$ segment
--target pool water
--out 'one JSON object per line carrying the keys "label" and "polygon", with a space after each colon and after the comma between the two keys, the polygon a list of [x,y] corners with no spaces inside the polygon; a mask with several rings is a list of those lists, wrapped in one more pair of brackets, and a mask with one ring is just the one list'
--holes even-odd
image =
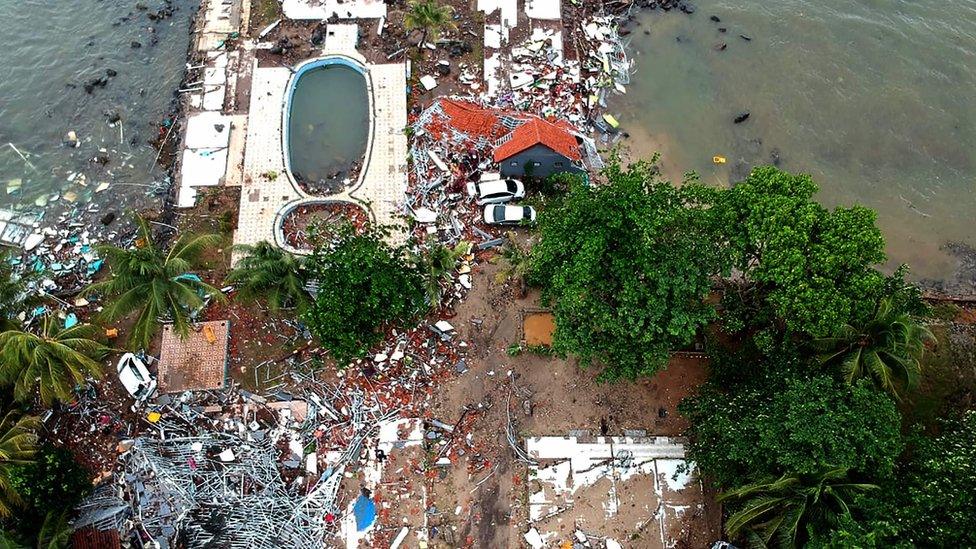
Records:
{"label": "pool water", "polygon": [[298,77],[291,100],[288,124],[288,151],[292,175],[306,184],[306,188],[340,190],[343,179],[354,178],[357,168],[361,166],[367,144],[369,127],[369,103],[365,77],[357,70],[343,64],[331,64],[309,69]]}

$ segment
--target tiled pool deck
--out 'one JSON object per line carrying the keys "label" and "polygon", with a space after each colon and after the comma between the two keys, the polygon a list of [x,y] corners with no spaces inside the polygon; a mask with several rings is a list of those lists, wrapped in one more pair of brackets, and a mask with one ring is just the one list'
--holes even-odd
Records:
{"label": "tiled pool deck", "polygon": [[[278,233],[281,214],[295,206],[322,199],[354,201],[366,206],[374,224],[404,228],[401,214],[407,178],[407,138],[404,132],[407,122],[406,91],[406,70],[403,64],[370,65],[357,53],[347,51],[326,52],[322,56],[339,55],[355,59],[366,66],[365,76],[370,97],[370,117],[371,131],[362,173],[356,186],[334,195],[319,197],[309,195],[293,184],[285,166],[282,138],[283,111],[292,70],[285,67],[255,67],[253,71],[238,225],[234,238],[234,245],[252,245],[266,240],[285,247]],[[390,239],[395,244],[403,241],[405,230],[394,230]],[[239,259],[240,254],[236,251],[232,261]]]}

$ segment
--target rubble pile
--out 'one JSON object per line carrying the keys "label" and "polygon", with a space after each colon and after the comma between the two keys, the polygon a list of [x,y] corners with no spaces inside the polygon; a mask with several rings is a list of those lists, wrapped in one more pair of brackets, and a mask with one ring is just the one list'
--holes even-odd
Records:
{"label": "rubble pile", "polygon": [[287,213],[282,222],[282,228],[286,242],[293,248],[304,250],[312,250],[316,240],[322,239],[327,240],[335,228],[345,223],[351,223],[357,232],[363,232],[369,222],[368,213],[360,206],[351,202],[333,201],[299,206]]}
{"label": "rubble pile", "polygon": [[164,547],[178,546],[178,538],[193,546],[232,545],[258,548],[287,547],[320,547],[326,537],[338,534],[341,504],[338,489],[348,467],[358,462],[365,442],[393,413],[373,396],[347,388],[340,389],[305,379],[302,400],[283,392],[270,397],[235,391],[185,393],[176,398],[161,397],[147,417],[155,429],[124,443],[120,478],[125,497],[135,514],[136,530]]}
{"label": "rubble pile", "polygon": [[[423,421],[424,429],[438,432],[437,436],[405,435],[403,430],[419,432],[424,417],[435,387],[449,377],[465,371],[465,342],[456,340],[455,327],[443,320],[405,332],[391,332],[380,352],[326,381],[307,361],[289,368],[263,396],[235,388],[164,395],[149,403],[140,422],[130,422],[128,431],[112,430],[128,439],[122,442],[115,484],[110,482],[82,505],[84,526],[94,525],[98,530],[117,530],[124,536],[138,536],[145,542],[153,540],[162,548],[179,546],[290,547],[321,547],[325,539],[350,536],[351,519],[357,473],[361,491],[381,490],[382,467],[394,448],[403,447],[405,436],[427,441],[440,458],[451,460],[472,451],[471,440],[461,436],[473,416],[452,426],[430,417]],[[417,498],[420,484],[385,493],[386,499]],[[100,406],[78,411],[94,424],[101,425]],[[353,527],[356,536],[367,535]]]}
{"label": "rubble pile", "polygon": [[[487,91],[481,98],[495,106],[566,120],[585,134],[595,129],[611,131],[600,115],[610,93],[626,93],[632,66],[626,52],[626,44],[619,33],[616,16],[595,14],[583,17],[578,21],[563,21],[564,25],[533,25],[527,37],[503,53],[485,57]],[[485,48],[502,48],[502,41],[493,35],[489,25],[485,31]]]}
{"label": "rubble pile", "polygon": [[[405,200],[407,209],[417,223],[415,233],[419,240],[434,237],[445,243],[455,243],[461,240],[475,242],[478,250],[501,244],[496,233],[476,226],[480,210],[467,196],[465,184],[478,180],[481,175],[498,167],[493,158],[496,148],[510,138],[517,128],[540,117],[515,110],[489,108],[469,98],[439,98],[412,120],[410,150],[412,164]],[[557,120],[555,125],[568,130],[581,143],[582,167],[600,168],[603,164],[593,140],[585,136],[563,120]]]}

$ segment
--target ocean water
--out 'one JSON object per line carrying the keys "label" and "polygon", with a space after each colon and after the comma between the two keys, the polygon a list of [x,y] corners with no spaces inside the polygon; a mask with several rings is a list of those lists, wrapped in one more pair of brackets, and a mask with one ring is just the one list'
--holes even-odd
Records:
{"label": "ocean water", "polygon": [[[613,97],[609,106],[631,138],[625,140],[633,157],[660,152],[662,172],[676,180],[686,171],[696,171],[707,184],[728,185],[743,178],[751,166],[775,161],[786,170],[810,173],[821,187],[820,200],[828,205],[860,203],[876,210],[888,243],[889,267],[908,262],[916,278],[959,282],[960,256],[945,249],[948,242],[976,246],[976,0],[870,0],[855,2],[836,0],[723,0],[698,2],[696,14],[644,12],[629,27],[636,72],[626,94]],[[733,118],[747,111],[751,117],[736,125]],[[713,155],[726,157],[726,164],[713,164]]]}
{"label": "ocean water", "polygon": [[[158,167],[152,168],[157,151],[147,142],[156,136],[184,73],[191,15],[199,2],[174,0],[169,4],[177,10],[171,18],[153,21],[147,15],[168,5],[163,0],[0,0],[0,201],[0,207],[26,207],[36,210],[87,208],[88,204],[105,205],[119,211],[145,204],[149,190],[165,176]],[[74,131],[81,145],[75,149],[62,144],[67,132]],[[107,82],[86,92],[83,84],[105,76]],[[8,143],[29,158],[26,163]],[[94,192],[102,183],[109,183],[102,192]],[[149,10],[138,10],[137,3],[145,5]],[[120,122],[109,124],[116,114]]]}

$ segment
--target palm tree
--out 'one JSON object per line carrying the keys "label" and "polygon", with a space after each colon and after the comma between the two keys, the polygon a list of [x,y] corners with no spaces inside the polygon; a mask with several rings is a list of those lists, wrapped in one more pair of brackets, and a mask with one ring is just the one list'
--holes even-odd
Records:
{"label": "palm tree", "polygon": [[426,254],[414,254],[411,259],[419,268],[424,275],[425,287],[428,304],[432,307],[439,306],[444,294],[443,285],[453,280],[453,273],[456,268],[461,257],[470,253],[471,243],[463,240],[452,248],[437,242],[433,242],[428,246]]}
{"label": "palm tree", "polygon": [[408,30],[422,29],[422,36],[417,49],[421,51],[428,38],[436,41],[444,30],[456,30],[457,26],[452,18],[454,10],[452,6],[442,6],[435,0],[410,0],[409,9],[404,16],[404,26]]}
{"label": "palm tree", "polygon": [[273,312],[288,307],[296,307],[303,311],[309,301],[309,295],[306,289],[307,275],[303,260],[268,242],[261,242],[253,246],[239,246],[239,249],[247,254],[228,275],[225,284],[235,285],[237,298],[249,301],[264,300]]}
{"label": "palm tree", "polygon": [[731,538],[745,537],[753,540],[752,544],[761,546],[772,545],[783,548],[790,548],[802,546],[809,527],[816,531],[825,531],[837,526],[842,517],[850,514],[850,506],[854,495],[876,489],[876,485],[850,482],[847,468],[828,468],[819,474],[797,476],[785,475],[776,480],[765,480],[746,485],[720,495],[717,501],[735,504],[736,509],[726,522],[726,531]]}
{"label": "palm tree", "polygon": [[913,388],[917,385],[921,375],[921,359],[927,343],[936,340],[929,330],[906,313],[896,310],[889,297],[879,301],[873,318],[859,328],[848,325],[841,326],[832,337],[815,340],[814,345],[820,356],[820,361],[825,364],[838,365],[848,383],[852,383],[859,379],[870,377],[876,384],[900,401],[899,387]]}
{"label": "palm tree", "polygon": [[69,545],[72,529],[69,523],[69,518],[70,510],[65,510],[60,512],[50,511],[46,514],[40,529],[37,534],[36,545],[37,549],[66,549]]}
{"label": "palm tree", "polygon": [[495,279],[497,283],[501,284],[511,280],[518,286],[519,296],[525,295],[525,279],[529,272],[531,264],[530,260],[531,256],[529,250],[521,246],[517,243],[515,233],[510,231],[506,235],[508,242],[503,249],[499,257],[504,262],[504,266],[496,273]]}
{"label": "palm tree", "polygon": [[30,549],[28,545],[23,544],[13,533],[4,528],[0,528],[0,549]]}
{"label": "palm tree", "polygon": [[0,249],[0,330],[14,329],[20,326],[20,322],[16,319],[16,315],[21,311],[35,304],[37,300],[28,295],[26,286],[28,281],[35,276],[30,272],[24,275],[15,274],[9,259],[9,252]]}
{"label": "palm tree", "polygon": [[39,422],[36,418],[27,416],[19,417],[12,411],[8,411],[0,421],[0,517],[9,517],[15,508],[23,502],[12,486],[10,477],[13,468],[30,463],[36,449],[37,437],[34,430],[39,426]]}
{"label": "palm tree", "polygon": [[93,325],[80,324],[64,329],[57,318],[49,314],[43,316],[37,333],[26,330],[16,329],[0,333],[0,384],[13,386],[14,397],[21,401],[30,399],[38,388],[42,403],[49,407],[55,399],[67,403],[73,399],[72,391],[76,386],[84,383],[87,377],[100,378],[101,367],[97,360],[105,356],[109,349],[92,339],[98,331]]}
{"label": "palm tree", "polygon": [[148,221],[136,214],[139,235],[135,248],[122,248],[111,245],[97,246],[98,253],[106,259],[112,273],[110,278],[93,284],[83,290],[82,295],[99,294],[111,299],[103,312],[104,318],[111,323],[138,311],[138,318],[131,330],[129,342],[133,348],[148,348],[158,327],[160,319],[171,321],[177,333],[184,338],[189,334],[192,313],[203,306],[208,296],[223,301],[223,296],[218,289],[206,283],[189,271],[200,266],[202,253],[222,242],[222,237],[217,234],[182,236],[166,251],[154,243]]}

